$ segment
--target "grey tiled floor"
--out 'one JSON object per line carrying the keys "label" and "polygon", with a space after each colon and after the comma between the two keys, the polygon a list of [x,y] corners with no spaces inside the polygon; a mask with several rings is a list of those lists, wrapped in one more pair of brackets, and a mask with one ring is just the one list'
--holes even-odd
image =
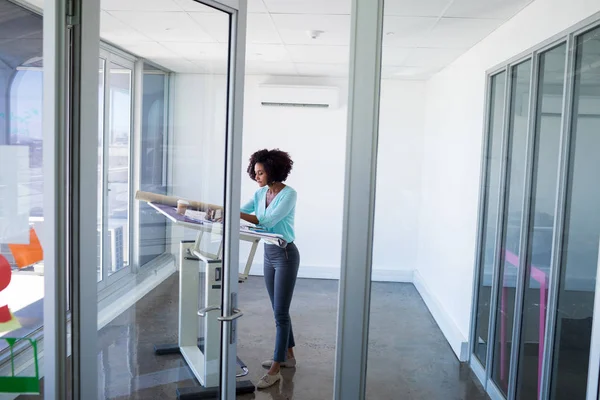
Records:
{"label": "grey tiled floor", "polygon": [[[415,288],[410,284],[388,283],[373,283],[368,369],[367,400],[401,399],[448,400],[472,400],[488,398],[468,367],[460,365]],[[99,378],[99,399],[175,399],[177,387],[199,386],[180,355],[156,356],[153,351],[153,344],[177,342],[178,275],[174,275],[99,332],[98,354]],[[269,389],[238,397],[239,399],[302,400],[332,399],[333,384],[338,281],[300,279],[297,283],[291,311],[297,345],[298,368],[283,371],[283,382]],[[245,313],[239,324],[238,354],[250,368],[249,379],[256,383],[265,371],[259,364],[272,355],[275,330],[270,304],[261,277],[252,277],[240,287],[240,307]]]}

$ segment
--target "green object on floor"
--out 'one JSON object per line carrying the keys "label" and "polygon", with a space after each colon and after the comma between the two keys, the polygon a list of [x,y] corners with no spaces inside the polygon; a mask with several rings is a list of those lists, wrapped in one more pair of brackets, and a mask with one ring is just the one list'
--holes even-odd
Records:
{"label": "green object on floor", "polygon": [[[37,341],[33,339],[23,338],[1,338],[8,343],[10,350],[11,372],[11,376],[0,376],[0,393],[40,394],[40,388],[38,358],[37,345]],[[31,348],[33,352],[33,357],[35,373],[35,376],[15,376],[14,354],[13,352],[15,344],[21,341],[27,341],[31,344]]]}

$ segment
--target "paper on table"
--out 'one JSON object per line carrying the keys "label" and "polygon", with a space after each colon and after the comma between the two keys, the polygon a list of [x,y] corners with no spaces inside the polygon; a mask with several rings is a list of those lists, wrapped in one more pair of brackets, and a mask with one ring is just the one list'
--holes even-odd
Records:
{"label": "paper on table", "polygon": [[202,222],[209,222],[205,217],[206,213],[201,211],[191,210],[187,209],[185,215],[186,217],[195,221]]}
{"label": "paper on table", "polygon": [[278,234],[272,233],[270,233],[263,228],[259,226],[257,226],[242,224],[240,229],[247,231],[260,234],[260,235],[270,237],[277,238],[281,238],[282,236]]}

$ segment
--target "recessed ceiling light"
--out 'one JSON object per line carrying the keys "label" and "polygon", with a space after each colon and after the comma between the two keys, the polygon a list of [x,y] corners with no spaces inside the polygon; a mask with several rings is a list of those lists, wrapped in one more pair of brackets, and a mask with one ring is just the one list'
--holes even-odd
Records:
{"label": "recessed ceiling light", "polygon": [[307,32],[309,36],[313,39],[316,39],[320,37],[325,32],[321,30],[311,30]]}

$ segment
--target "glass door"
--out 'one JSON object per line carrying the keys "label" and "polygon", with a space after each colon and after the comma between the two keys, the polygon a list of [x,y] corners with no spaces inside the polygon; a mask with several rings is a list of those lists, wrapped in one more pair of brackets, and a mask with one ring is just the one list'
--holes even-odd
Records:
{"label": "glass door", "polygon": [[[242,162],[242,127],[245,27],[245,1],[204,1],[182,0],[175,7],[161,1],[157,11],[147,11],[144,5],[134,11],[113,11],[114,17],[154,38],[171,58],[151,57],[136,60],[134,64],[110,51],[101,53],[104,63],[104,113],[100,155],[102,159],[98,215],[101,228],[102,286],[119,279],[108,291],[108,296],[99,295],[98,320],[106,321],[98,332],[98,398],[128,397],[215,398],[234,399],[237,393],[254,392],[256,383],[247,379],[248,369],[237,356],[238,324],[244,305],[238,302],[239,265],[247,262],[239,257],[240,241],[249,241],[256,247],[261,239],[241,234],[239,216]],[[142,65],[147,61],[171,69],[168,117],[162,116],[167,76]],[[155,258],[164,251],[171,253],[166,266],[153,263],[137,270],[134,279],[120,273]],[[129,254],[138,245],[138,259],[133,266]],[[166,164],[159,153],[166,144]],[[137,238],[137,242],[128,242],[129,237]],[[137,215],[129,210],[143,211]]]}
{"label": "glass door", "polygon": [[[210,260],[210,247],[201,247],[193,253],[200,258],[201,271],[205,266],[205,305],[197,314],[204,319],[204,349],[206,358],[210,347],[211,322],[220,332],[220,363],[210,365],[211,369],[219,365],[218,391],[220,399],[235,399],[237,393],[254,392],[254,383],[245,380],[237,382],[236,377],[244,377],[248,372],[247,366],[237,357],[238,319],[243,313],[238,302],[239,256],[240,240],[249,241],[254,246],[258,245],[258,239],[240,234],[240,209],[243,107],[244,100],[243,91],[244,86],[247,1],[233,0],[211,1],[203,0],[204,7],[215,12],[219,16],[195,15],[197,19],[212,18],[214,29],[209,33],[219,41],[219,46],[206,46],[193,52],[198,64],[202,65],[212,82],[222,82],[223,93],[215,92],[210,101],[211,105],[216,105],[214,125],[210,126],[205,124],[199,130],[198,139],[203,138],[203,144],[197,148],[203,158],[215,161],[214,168],[201,174],[201,186],[205,189],[199,193],[201,201],[211,201],[207,194],[213,194],[216,204],[223,204],[221,227],[215,226],[210,233],[210,246],[216,249],[217,260]],[[210,315],[215,306],[209,293],[217,294],[218,289],[220,296],[217,306],[219,310]],[[183,275],[180,271],[180,290],[185,287]],[[219,219],[216,212],[214,216],[204,218]],[[196,240],[197,244],[203,235],[198,235]],[[222,273],[218,268],[219,264],[223,266]],[[210,148],[217,150],[211,153]],[[195,345],[196,336],[192,340]],[[180,328],[182,318],[180,314]]]}

